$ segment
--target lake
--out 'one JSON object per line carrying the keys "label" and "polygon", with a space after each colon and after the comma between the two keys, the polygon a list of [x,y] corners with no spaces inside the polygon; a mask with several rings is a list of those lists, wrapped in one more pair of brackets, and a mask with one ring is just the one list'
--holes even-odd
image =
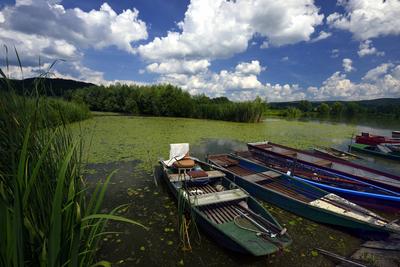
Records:
{"label": "lake", "polygon": [[[107,260],[119,266],[130,266],[134,264],[149,266],[263,266],[267,265],[278,266],[335,266],[332,262],[317,252],[314,248],[322,248],[348,257],[363,242],[360,238],[342,230],[315,223],[291,214],[273,206],[263,203],[277,220],[287,228],[294,241],[292,245],[280,253],[266,257],[256,258],[235,254],[219,247],[200,231],[199,235],[195,230],[191,234],[192,252],[182,252],[177,231],[176,204],[163,183],[154,180],[153,169],[159,159],[169,157],[169,143],[189,142],[191,146],[191,155],[203,159],[207,154],[229,152],[246,148],[246,142],[268,140],[304,149],[310,148],[314,145],[333,146],[345,148],[350,141],[351,136],[362,130],[380,134],[390,134],[391,130],[400,129],[400,123],[380,128],[366,124],[360,125],[355,124],[273,119],[266,119],[263,123],[253,124],[191,119],[125,116],[97,116],[92,119],[73,125],[75,132],[85,139],[85,159],[88,163],[84,174],[91,184],[104,178],[113,171],[117,170],[112,179],[106,195],[104,211],[108,211],[122,204],[128,204],[117,213],[140,222],[149,227],[149,231],[128,224],[111,223],[109,229],[110,233],[104,237],[99,253],[99,260]],[[383,160],[370,159],[363,164],[373,165],[400,174],[400,164]]]}

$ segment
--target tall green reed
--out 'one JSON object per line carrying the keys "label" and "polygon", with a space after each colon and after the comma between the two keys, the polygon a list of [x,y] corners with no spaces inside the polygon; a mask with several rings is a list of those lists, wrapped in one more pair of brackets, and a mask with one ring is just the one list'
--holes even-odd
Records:
{"label": "tall green reed", "polygon": [[[107,177],[103,183],[98,183],[91,195],[87,194],[88,186],[81,174],[82,162],[82,141],[73,136],[68,126],[69,118],[65,115],[68,111],[60,109],[60,105],[54,105],[51,100],[43,98],[36,94],[33,98],[25,96],[17,96],[10,85],[8,91],[0,96],[0,233],[1,237],[0,250],[0,266],[73,266],[110,265],[105,261],[97,261],[96,252],[108,221],[113,220],[134,224],[144,228],[141,224],[129,219],[115,215],[120,206],[107,214],[101,214],[100,211],[106,190],[112,174]],[[49,110],[60,113],[56,123]],[[7,80],[6,76],[0,68],[0,75]]]}

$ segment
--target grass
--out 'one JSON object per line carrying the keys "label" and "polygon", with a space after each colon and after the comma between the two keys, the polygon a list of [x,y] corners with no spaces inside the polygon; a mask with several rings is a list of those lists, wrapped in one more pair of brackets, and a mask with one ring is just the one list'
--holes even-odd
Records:
{"label": "grass", "polygon": [[[13,88],[8,88],[8,92],[2,94],[0,100],[0,150],[2,154],[0,161],[0,231],[2,240],[0,246],[0,266],[88,266],[95,265],[108,266],[107,262],[97,260],[96,254],[100,240],[105,233],[105,226],[109,220],[144,226],[132,220],[115,215],[120,207],[116,208],[107,214],[100,213],[105,192],[112,175],[107,176],[103,184],[99,182],[90,197],[87,192],[88,188],[81,174],[83,141],[72,134],[67,123],[87,118],[88,110],[79,105],[54,99],[43,98],[38,95],[31,97],[15,95]],[[0,69],[0,74],[7,79],[4,74]]]}

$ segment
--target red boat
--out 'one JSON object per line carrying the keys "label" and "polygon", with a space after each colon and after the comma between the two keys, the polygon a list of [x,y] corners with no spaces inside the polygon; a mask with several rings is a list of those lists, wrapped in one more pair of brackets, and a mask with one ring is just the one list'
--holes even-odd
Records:
{"label": "red boat", "polygon": [[362,135],[357,135],[356,138],[356,143],[364,144],[369,145],[378,145],[383,143],[392,144],[400,144],[400,139],[396,138],[392,138],[384,136],[376,135],[374,135],[367,133],[364,132],[360,134]]}

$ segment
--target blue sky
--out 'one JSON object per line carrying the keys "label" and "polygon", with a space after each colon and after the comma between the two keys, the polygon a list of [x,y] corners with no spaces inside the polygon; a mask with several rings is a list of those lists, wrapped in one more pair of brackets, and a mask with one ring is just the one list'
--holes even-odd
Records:
{"label": "blue sky", "polygon": [[[214,0],[168,1],[160,0],[114,1],[38,0],[0,1],[0,44],[17,48],[24,64],[23,76],[18,69],[15,57],[9,52],[10,66],[7,72],[13,78],[34,76],[47,68],[56,59],[65,59],[65,63],[60,61],[52,71],[55,77],[77,79],[101,84],[124,83],[169,83],[179,86],[193,94],[205,94],[211,96],[226,96],[234,100],[248,100],[259,96],[269,101],[312,100],[353,100],[386,97],[400,97],[400,0],[378,1],[349,0],[329,1],[295,0],[289,1],[261,0],[242,0],[232,1]],[[1,61],[1,67],[6,71],[5,62]],[[39,56],[43,65],[38,67]]]}

